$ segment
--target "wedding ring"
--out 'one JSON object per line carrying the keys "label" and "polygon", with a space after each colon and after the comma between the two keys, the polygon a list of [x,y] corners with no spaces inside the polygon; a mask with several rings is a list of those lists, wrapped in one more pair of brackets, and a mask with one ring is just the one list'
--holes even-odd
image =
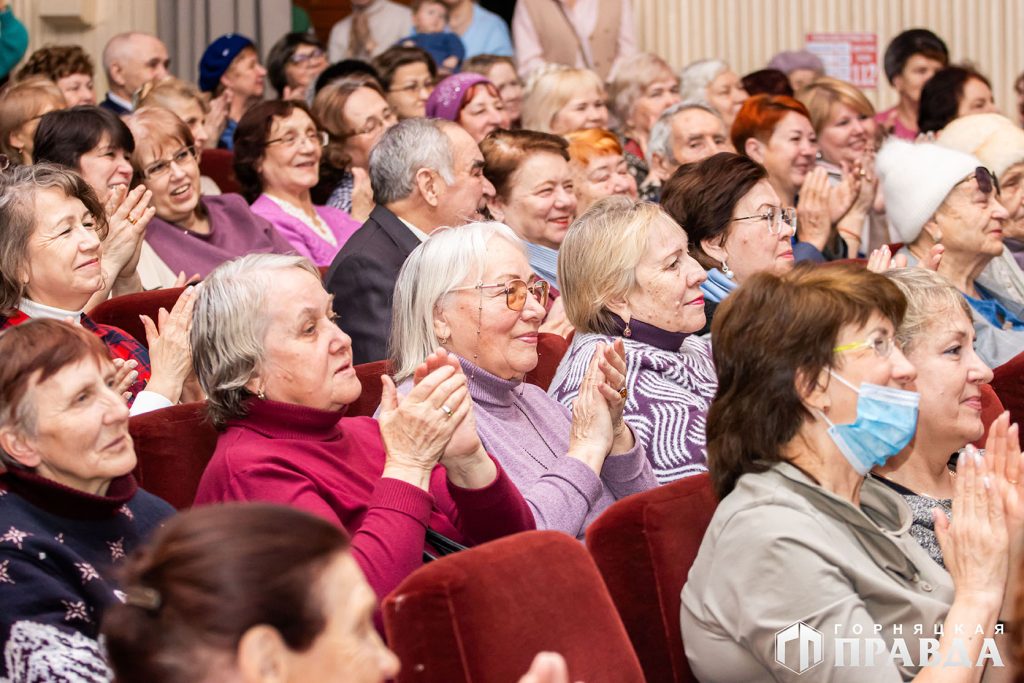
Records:
{"label": "wedding ring", "polygon": [[1009,483],[1013,485],[1018,485],[1018,481],[1016,480],[1007,480],[1008,482]]}
{"label": "wedding ring", "polygon": [[620,396],[621,396],[623,400],[627,399],[628,395],[627,387],[623,386],[618,392]]}
{"label": "wedding ring", "polygon": [[137,219],[134,219],[130,216],[128,216],[127,219],[132,225],[135,225],[137,223]]}
{"label": "wedding ring", "polygon": [[451,418],[453,414],[453,411],[446,405],[442,405],[440,409],[446,414],[446,418]]}

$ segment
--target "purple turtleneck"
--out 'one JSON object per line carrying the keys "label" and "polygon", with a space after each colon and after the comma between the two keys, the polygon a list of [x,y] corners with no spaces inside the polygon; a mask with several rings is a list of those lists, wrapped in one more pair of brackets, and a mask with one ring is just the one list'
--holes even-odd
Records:
{"label": "purple turtleneck", "polygon": [[444,467],[435,467],[428,492],[398,479],[382,477],[386,456],[377,420],[366,417],[343,418],[344,411],[328,411],[266,400],[251,399],[246,417],[230,421],[217,443],[216,451],[200,482],[195,505],[232,501],[265,501],[297,507],[330,520],[351,533],[354,556],[379,597],[384,596],[421,564],[427,525],[435,531],[465,545],[471,545],[535,527],[523,499],[499,465],[496,479],[483,489],[462,489],[448,482]]}
{"label": "purple turtleneck", "polygon": [[538,529],[561,530],[582,540],[588,524],[615,501],[628,495],[654,488],[657,484],[643,447],[638,438],[634,448],[627,453],[607,456],[599,476],[580,460],[568,456],[571,413],[537,386],[520,381],[504,380],[460,358],[474,403],[478,433],[486,450],[499,462],[522,493],[534,515]]}

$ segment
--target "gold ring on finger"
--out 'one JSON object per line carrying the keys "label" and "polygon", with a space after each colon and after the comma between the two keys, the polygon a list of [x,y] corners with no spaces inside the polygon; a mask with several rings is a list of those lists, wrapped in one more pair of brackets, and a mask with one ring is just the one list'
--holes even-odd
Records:
{"label": "gold ring on finger", "polygon": [[627,399],[628,395],[627,387],[623,386],[618,392],[621,397],[623,400]]}

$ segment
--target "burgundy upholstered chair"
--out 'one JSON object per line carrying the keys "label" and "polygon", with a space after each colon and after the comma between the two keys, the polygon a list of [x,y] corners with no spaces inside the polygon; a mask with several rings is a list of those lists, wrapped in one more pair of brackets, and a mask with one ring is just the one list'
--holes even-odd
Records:
{"label": "burgundy upholstered chair", "polygon": [[[991,423],[1003,413],[1005,409],[999,397],[991,385],[985,384],[980,386],[981,392],[982,412],[981,418],[984,425],[985,431],[981,438],[973,443],[977,448],[984,448],[985,441],[987,437]],[[1011,425],[1016,419],[1011,410]]]}
{"label": "burgundy upholstered chair", "polygon": [[559,651],[568,661],[571,681],[594,683],[640,683],[645,679],[628,637],[592,559],[577,540],[560,532],[531,530],[432,561],[406,578],[383,602],[383,616],[388,642],[403,664],[397,683],[505,683],[515,681],[527,671],[534,656],[541,651]]}
{"label": "burgundy upholstered chair", "polygon": [[222,193],[239,193],[241,188],[235,175],[233,164],[233,152],[222,149],[204,149],[201,154],[200,165],[200,173],[211,178],[218,186]]}
{"label": "burgundy upholstered chair", "polygon": [[169,288],[146,291],[115,297],[102,302],[88,313],[95,323],[118,327],[131,335],[148,349],[148,342],[143,324],[139,318],[141,314],[147,315],[156,323],[158,311],[161,307],[170,311],[185,288]]}
{"label": "burgundy upholstered chair", "polygon": [[1010,413],[1011,423],[1024,424],[1024,352],[1016,356],[1005,363],[993,369],[994,375],[991,385],[1003,405]]}
{"label": "burgundy upholstered chair", "polygon": [[525,381],[535,385],[547,391],[554,377],[561,360],[568,348],[572,337],[566,339],[557,334],[542,333],[538,334],[538,365],[526,375]]}
{"label": "burgundy upholstered chair", "polygon": [[589,526],[586,533],[586,542],[622,618],[648,681],[690,683],[697,680],[690,671],[683,647],[680,622],[681,591],[717,505],[709,475],[701,473],[616,502]]}
{"label": "burgundy upholstered chair", "polygon": [[349,405],[345,414],[349,417],[360,416],[373,416],[380,403],[382,394],[381,375],[391,372],[390,361],[382,360],[356,365],[354,369],[362,386],[362,391],[356,401]]}
{"label": "burgundy upholstered chair", "polygon": [[134,473],[141,487],[168,502],[180,511],[192,505],[201,476],[215,449],[218,433],[206,418],[205,401],[174,406],[131,417],[129,421],[130,434],[134,442],[138,462]]}

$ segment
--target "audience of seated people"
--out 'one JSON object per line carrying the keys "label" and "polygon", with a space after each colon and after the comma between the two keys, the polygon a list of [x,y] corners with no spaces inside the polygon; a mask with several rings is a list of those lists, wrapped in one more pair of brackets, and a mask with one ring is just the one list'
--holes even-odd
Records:
{"label": "audience of seated people", "polygon": [[[886,651],[898,644],[978,661],[994,643],[1024,649],[1023,559],[1024,473],[1010,379],[1024,356],[1024,129],[998,112],[991,82],[928,29],[903,30],[885,49],[884,70],[899,102],[885,111],[807,50],[781,52],[742,79],[715,54],[681,68],[638,46],[629,0],[519,0],[512,27],[473,0],[356,0],[325,44],[304,26],[259,38],[269,53],[238,32],[219,36],[188,69],[172,63],[164,41],[140,30],[116,34],[98,56],[73,43],[40,46],[0,92],[0,676],[13,682],[407,680],[383,640],[378,603],[429,560],[533,529],[552,530],[589,543],[625,498],[703,489],[719,502],[707,529],[674,519],[697,555],[687,578],[649,590],[674,597],[672,646],[700,681],[794,680],[792,651],[776,652],[781,630],[799,622],[822,633],[823,666],[838,679],[978,681],[981,667],[953,670],[882,656],[860,671],[838,668],[832,647],[871,629]],[[168,427],[186,410],[203,417],[211,446],[181,515],[139,487],[130,424]],[[100,322],[107,301],[138,308],[146,340]],[[560,656],[542,653],[520,683],[575,681]],[[18,40],[0,0],[0,53]],[[978,638],[932,631],[938,623],[971,625]],[[102,64],[109,90],[97,104],[93,64]]]}

